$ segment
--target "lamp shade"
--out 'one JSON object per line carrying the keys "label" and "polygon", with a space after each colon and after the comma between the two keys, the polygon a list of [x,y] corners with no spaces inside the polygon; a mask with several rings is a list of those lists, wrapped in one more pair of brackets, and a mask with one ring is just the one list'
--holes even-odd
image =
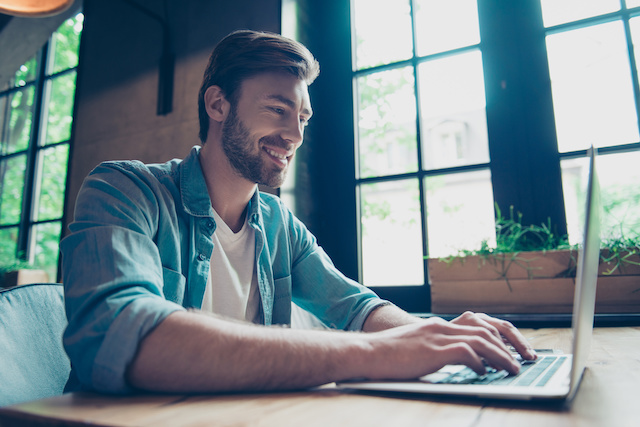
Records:
{"label": "lamp shade", "polygon": [[25,17],[45,17],[55,15],[62,12],[71,6],[74,2],[74,0],[0,0],[0,12],[9,15]]}

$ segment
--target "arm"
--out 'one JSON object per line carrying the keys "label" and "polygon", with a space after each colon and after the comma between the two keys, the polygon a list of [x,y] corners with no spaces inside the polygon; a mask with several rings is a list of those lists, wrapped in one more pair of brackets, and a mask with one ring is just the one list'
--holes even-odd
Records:
{"label": "arm", "polygon": [[[450,322],[437,318],[425,320],[414,318],[396,308],[385,306],[373,312],[367,322],[369,329],[385,315],[387,326],[393,316],[407,324],[371,333],[295,330],[258,326],[233,322],[195,312],[177,312],[170,315],[143,340],[136,356],[129,368],[127,377],[131,385],[143,389],[177,392],[194,391],[200,392],[292,389],[315,386],[330,382],[356,378],[385,379],[411,379],[433,372],[446,364],[455,363],[465,364],[480,372],[484,372],[483,358],[496,368],[516,372],[519,368],[500,338],[487,327]],[[474,317],[465,314],[465,322],[472,323],[467,317]]]}
{"label": "arm", "polygon": [[203,313],[190,311],[173,313],[142,341],[136,357],[129,368],[127,378],[131,385],[140,389],[183,392],[202,392],[294,389],[319,385],[360,375],[362,362],[367,352],[367,345],[362,334],[316,330],[310,331],[255,325],[226,320]]}
{"label": "arm", "polygon": [[421,319],[408,313],[394,305],[385,305],[371,312],[367,318],[362,328],[363,332],[375,332],[409,324],[420,322]]}
{"label": "arm", "polygon": [[68,324],[63,337],[64,345],[72,364],[73,376],[79,381],[71,384],[74,391],[79,389],[118,393],[130,392],[124,377],[126,368],[135,355],[140,337],[145,336],[173,311],[185,309],[181,306],[185,278],[181,275],[179,255],[162,257],[155,240],[165,240],[164,247],[174,247],[173,234],[165,227],[156,235],[159,218],[167,218],[171,211],[168,206],[162,212],[155,196],[162,195],[162,189],[152,180],[149,172],[123,167],[119,164],[102,164],[87,177],[78,197],[74,221],[69,227],[71,232],[61,243],[63,279],[65,287],[65,302]]}

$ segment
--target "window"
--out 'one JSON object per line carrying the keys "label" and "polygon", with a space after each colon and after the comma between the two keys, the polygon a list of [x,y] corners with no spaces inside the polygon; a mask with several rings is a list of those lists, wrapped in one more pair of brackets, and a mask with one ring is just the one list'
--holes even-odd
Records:
{"label": "window", "polygon": [[636,183],[640,177],[637,165],[640,159],[637,142],[640,138],[638,127],[638,57],[640,42],[640,2],[633,0],[622,2],[618,0],[606,0],[582,2],[569,1],[541,0],[553,100],[558,146],[561,162],[565,203],[569,236],[574,243],[582,220],[579,216],[584,194],[579,185],[587,167],[586,161],[575,154],[594,144],[603,153],[598,160],[600,181],[603,188],[603,206],[605,213],[603,228],[605,238],[630,237],[637,236],[640,225],[640,191]]}
{"label": "window", "polygon": [[[494,240],[493,221],[493,199],[490,174],[485,93],[478,13],[476,0],[444,1],[416,1],[354,0],[351,7],[354,18],[355,58],[354,84],[357,95],[357,174],[356,185],[360,203],[361,279],[368,286],[425,285],[424,255],[445,256],[478,243],[483,239]],[[380,31],[379,23],[383,15],[389,31]],[[389,270],[389,263],[397,267]]]}
{"label": "window", "polygon": [[17,71],[13,79],[0,88],[0,258],[4,263],[14,259],[21,259],[47,271],[52,280],[57,277],[58,249],[61,231],[73,113],[80,34],[84,16],[80,13],[62,24],[40,51]]}
{"label": "window", "polygon": [[579,182],[586,172],[585,150],[592,144],[600,149],[599,168],[605,211],[604,237],[635,236],[640,225],[640,170],[638,65],[640,50],[640,0],[531,0],[527,2],[459,0],[351,0],[356,165],[354,186],[358,197],[360,279],[365,285],[387,287],[427,286],[426,256],[444,257],[463,249],[478,249],[482,241],[494,242],[494,206],[521,211],[525,222],[540,224],[550,218],[560,234],[568,233],[571,241],[577,241],[584,194]]}

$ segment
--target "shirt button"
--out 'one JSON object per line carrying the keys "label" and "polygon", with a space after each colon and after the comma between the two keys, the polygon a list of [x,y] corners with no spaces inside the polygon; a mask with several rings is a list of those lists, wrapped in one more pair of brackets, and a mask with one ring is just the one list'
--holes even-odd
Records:
{"label": "shirt button", "polygon": [[206,257],[205,258],[204,254],[200,253],[197,258],[198,258],[199,261],[205,261]]}

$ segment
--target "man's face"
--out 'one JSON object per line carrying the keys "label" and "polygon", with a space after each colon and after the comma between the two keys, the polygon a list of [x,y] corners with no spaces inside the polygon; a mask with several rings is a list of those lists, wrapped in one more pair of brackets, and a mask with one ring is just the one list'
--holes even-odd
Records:
{"label": "man's face", "polygon": [[240,176],[250,181],[276,188],[283,184],[287,171],[296,151],[302,143],[304,128],[312,114],[306,82],[288,74],[268,72],[246,80],[240,86],[238,102],[231,106],[231,111],[223,124],[222,135],[222,146],[232,166]]}

